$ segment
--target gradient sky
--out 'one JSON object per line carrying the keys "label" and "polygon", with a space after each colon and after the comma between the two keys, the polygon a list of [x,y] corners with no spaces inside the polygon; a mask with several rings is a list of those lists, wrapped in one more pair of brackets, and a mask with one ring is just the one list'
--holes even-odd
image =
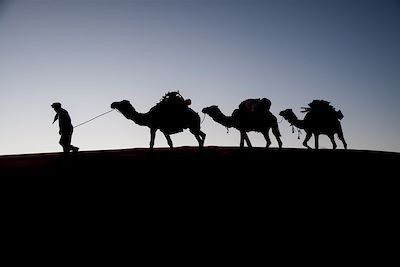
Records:
{"label": "gradient sky", "polygon": [[[217,104],[225,114],[229,114],[246,98],[269,98],[272,102],[271,110],[280,120],[279,111],[291,107],[301,119],[300,108],[315,99],[324,99],[343,112],[342,128],[350,149],[368,149],[400,152],[400,2],[395,0],[184,0],[0,0],[0,155],[51,152],[61,152],[57,124],[51,124],[55,114],[50,104],[58,100],[69,112],[75,125],[109,110],[111,102],[128,99],[139,112],[147,112],[168,91],[179,90],[184,97],[192,100],[192,107],[203,119],[202,107]],[[100,150],[143,147],[149,147],[149,128],[134,124],[116,111],[75,129],[72,143],[84,150]],[[239,134],[234,128],[229,131],[206,116],[201,129],[207,134],[205,146],[239,146]],[[303,147],[285,120],[279,124],[284,147]],[[175,146],[197,146],[195,138],[186,130],[171,136]],[[255,146],[265,146],[265,141],[260,133],[253,133],[249,136]],[[167,143],[163,135],[157,131],[155,147],[166,147]],[[320,147],[332,148],[326,136],[321,136]],[[271,134],[272,147],[277,147],[276,141]],[[339,141],[338,148],[344,148]]]}

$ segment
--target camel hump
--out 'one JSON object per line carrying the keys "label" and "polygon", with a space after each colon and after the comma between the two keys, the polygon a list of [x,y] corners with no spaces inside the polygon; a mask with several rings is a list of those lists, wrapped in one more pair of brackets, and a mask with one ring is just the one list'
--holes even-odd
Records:
{"label": "camel hump", "polygon": [[263,99],[257,98],[259,99],[247,99],[243,101],[239,104],[239,109],[243,111],[250,112],[262,112],[269,111],[271,105],[271,101],[270,100],[266,98],[261,98]]}

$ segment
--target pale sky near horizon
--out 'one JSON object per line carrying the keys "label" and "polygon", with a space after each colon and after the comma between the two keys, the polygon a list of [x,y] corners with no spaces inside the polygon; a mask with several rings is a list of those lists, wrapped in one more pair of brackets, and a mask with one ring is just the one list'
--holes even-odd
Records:
{"label": "pale sky near horizon", "polygon": [[[301,119],[300,108],[305,106],[314,99],[324,99],[343,112],[342,126],[349,149],[362,149],[400,152],[400,48],[400,0],[131,0],[0,0],[0,155],[54,152],[61,152],[57,124],[51,124],[55,114],[50,105],[58,100],[68,110],[75,125],[109,110],[112,102],[128,99],[139,112],[147,112],[168,91],[179,90],[184,97],[192,100],[191,106],[203,119],[202,108],[211,105],[218,105],[227,116],[246,98],[269,98],[272,102],[271,110],[281,122],[279,111],[291,107]],[[148,147],[150,137],[149,128],[134,124],[115,111],[75,129],[72,143],[84,150],[100,150]],[[205,146],[239,146],[239,133],[234,129],[227,130],[207,116],[201,126],[206,135]],[[279,125],[284,147],[302,147],[302,142],[284,119]],[[175,146],[197,146],[195,138],[187,130],[171,136]],[[260,133],[251,133],[250,138],[254,146],[265,147],[265,141]],[[167,147],[167,142],[161,133],[157,132],[155,147]],[[332,148],[326,136],[321,136],[320,147]],[[277,147],[277,143],[271,132],[272,147]],[[336,138],[339,150],[344,147]],[[312,138],[309,144],[315,146]]]}

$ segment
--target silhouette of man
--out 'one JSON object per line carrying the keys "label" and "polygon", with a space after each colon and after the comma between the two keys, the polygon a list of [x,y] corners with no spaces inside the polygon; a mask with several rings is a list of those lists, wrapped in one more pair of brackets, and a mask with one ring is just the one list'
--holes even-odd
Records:
{"label": "silhouette of man", "polygon": [[59,134],[61,135],[59,143],[63,148],[64,155],[68,155],[71,150],[74,153],[78,152],[79,148],[72,145],[71,144],[71,140],[73,132],[73,127],[71,121],[71,119],[67,111],[61,107],[61,103],[56,102],[51,105],[51,107],[55,110],[56,114],[54,118],[53,123],[58,120],[59,122]]}

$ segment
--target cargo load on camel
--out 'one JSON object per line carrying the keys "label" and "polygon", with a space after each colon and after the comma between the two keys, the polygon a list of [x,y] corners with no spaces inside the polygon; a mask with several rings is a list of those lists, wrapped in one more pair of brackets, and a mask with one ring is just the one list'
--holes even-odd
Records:
{"label": "cargo load on camel", "polygon": [[266,98],[261,98],[263,99],[257,98],[259,99],[247,99],[243,101],[239,104],[239,109],[245,112],[257,113],[268,112],[269,112],[271,104],[271,102],[270,100]]}
{"label": "cargo load on camel", "polygon": [[313,100],[312,102],[307,105],[310,107],[302,107],[303,110],[300,112],[307,113],[312,114],[312,115],[325,117],[325,116],[341,120],[342,118],[343,120],[344,116],[341,110],[336,111],[336,110],[331,104],[330,106],[330,102],[323,100]]}
{"label": "cargo load on camel", "polygon": [[160,101],[160,104],[165,105],[172,107],[174,106],[177,107],[188,107],[191,103],[191,99],[184,99],[180,93],[178,92],[180,91],[172,91],[174,92],[170,92],[166,93]]}

